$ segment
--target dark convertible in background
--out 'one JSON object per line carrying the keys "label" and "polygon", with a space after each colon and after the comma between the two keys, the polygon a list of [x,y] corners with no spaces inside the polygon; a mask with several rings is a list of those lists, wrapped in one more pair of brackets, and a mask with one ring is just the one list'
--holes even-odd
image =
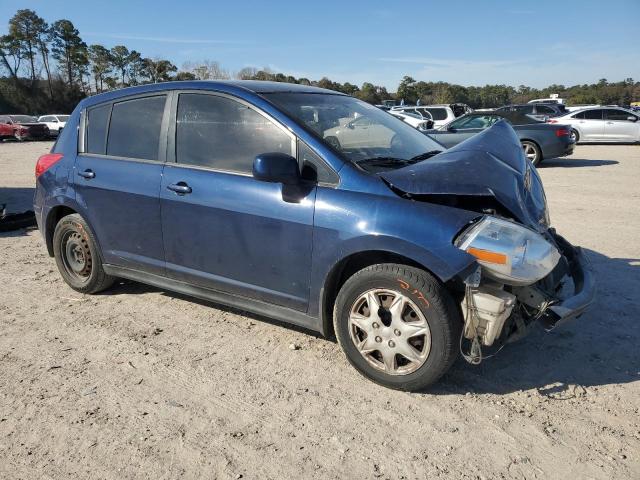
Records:
{"label": "dark convertible in background", "polygon": [[543,159],[560,157],[572,154],[575,143],[571,137],[571,130],[568,126],[560,124],[548,124],[518,112],[512,111],[485,111],[469,113],[436,130],[429,130],[424,132],[448,148],[452,147],[488,128],[500,120],[504,119],[512,125],[525,151],[526,156],[531,160],[534,165],[538,165]]}

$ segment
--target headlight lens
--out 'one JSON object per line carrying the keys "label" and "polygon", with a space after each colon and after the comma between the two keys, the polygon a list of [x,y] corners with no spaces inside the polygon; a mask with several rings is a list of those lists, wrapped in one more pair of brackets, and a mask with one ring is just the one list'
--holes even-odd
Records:
{"label": "headlight lens", "polygon": [[548,275],[558,263],[561,255],[554,246],[537,233],[521,225],[494,217],[487,216],[462,233],[456,240],[455,244],[475,257],[487,275],[499,281],[512,285],[528,285],[534,283]]}

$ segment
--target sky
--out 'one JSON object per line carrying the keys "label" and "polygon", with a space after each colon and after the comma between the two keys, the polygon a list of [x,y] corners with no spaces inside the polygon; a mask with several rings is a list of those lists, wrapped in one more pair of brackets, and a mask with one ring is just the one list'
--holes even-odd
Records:
{"label": "sky", "polygon": [[338,1],[284,1],[142,0],[58,1],[0,0],[0,32],[6,33],[8,19],[20,8],[31,8],[50,23],[63,17],[72,21],[87,44],[99,43],[109,47],[120,44],[141,52],[143,56],[167,58],[179,67],[186,61],[216,60],[231,73],[249,65],[316,80],[326,76],[335,81],[361,84],[368,81],[394,91],[404,74],[425,81],[444,81],[465,85],[503,84],[542,87],[555,83],[567,85],[593,83],[602,78],[617,82],[629,77],[640,80],[640,0],[568,0],[504,1],[500,0]]}

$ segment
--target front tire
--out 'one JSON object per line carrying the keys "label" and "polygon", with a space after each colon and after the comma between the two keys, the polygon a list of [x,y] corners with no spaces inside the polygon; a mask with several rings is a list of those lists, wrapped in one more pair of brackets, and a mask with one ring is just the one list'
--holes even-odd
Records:
{"label": "front tire", "polygon": [[525,156],[532,162],[534,166],[538,166],[542,160],[542,154],[540,149],[536,143],[529,141],[522,141],[521,144],[524,150]]}
{"label": "front tire", "polygon": [[97,293],[110,287],[113,282],[114,278],[106,274],[103,268],[101,259],[95,239],[89,227],[83,218],[77,214],[72,214],[62,218],[55,227],[53,238],[53,246],[56,263],[62,277],[71,288],[81,293],[90,294]]}
{"label": "front tire", "polygon": [[339,343],[351,364],[364,376],[379,384],[390,388],[409,391],[420,391],[433,384],[450,368],[457,356],[462,324],[460,312],[448,291],[432,276],[424,270],[399,264],[377,264],[361,270],[348,279],[339,291],[334,310],[334,329]]}

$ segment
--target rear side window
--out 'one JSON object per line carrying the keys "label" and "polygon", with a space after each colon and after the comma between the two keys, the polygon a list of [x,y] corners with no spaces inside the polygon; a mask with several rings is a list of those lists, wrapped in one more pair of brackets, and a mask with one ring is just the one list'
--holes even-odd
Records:
{"label": "rear side window", "polygon": [[107,104],[89,109],[87,114],[86,143],[86,150],[88,153],[101,154],[105,154],[106,135],[111,105]]}
{"label": "rear side window", "polygon": [[159,148],[162,119],[164,111],[166,95],[136,99],[115,103],[111,115],[107,145],[107,155],[150,160],[157,160]]}
{"label": "rear side window", "polygon": [[254,110],[239,102],[221,96],[202,94],[180,94],[178,104],[176,131],[176,158],[178,163],[209,167],[232,172],[251,173],[254,159],[259,154],[270,152],[294,154],[291,137],[272,121]]}
{"label": "rear side window", "polygon": [[447,118],[447,113],[446,109],[442,108],[425,108],[426,111],[430,113],[432,117],[435,121],[448,119]]}
{"label": "rear side window", "polygon": [[543,105],[537,105],[536,108],[538,114],[555,114],[555,110],[553,108]]}
{"label": "rear side window", "polygon": [[597,110],[589,110],[582,112],[579,113],[574,116],[574,118],[582,119],[601,120],[602,120],[602,112],[604,112],[600,109],[595,109]]}

